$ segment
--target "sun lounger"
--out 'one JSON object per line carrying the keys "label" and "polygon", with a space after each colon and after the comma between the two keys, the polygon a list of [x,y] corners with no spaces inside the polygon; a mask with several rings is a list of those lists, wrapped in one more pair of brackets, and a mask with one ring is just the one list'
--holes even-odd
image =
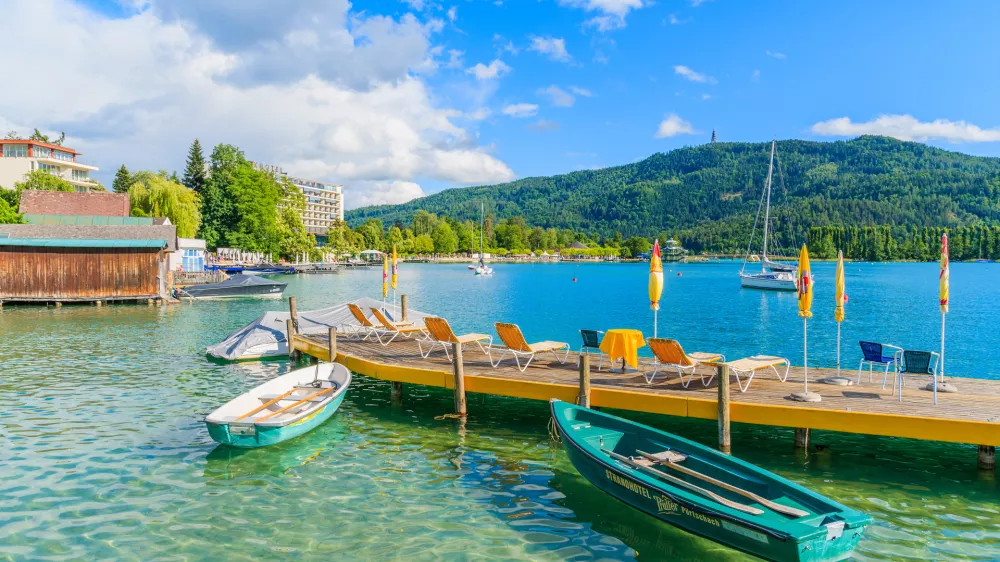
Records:
{"label": "sun lounger", "polygon": [[[760,355],[729,362],[727,364],[731,372],[736,375],[739,388],[741,392],[746,392],[756,372],[765,369],[771,369],[782,383],[787,380],[790,363],[787,359],[774,356],[760,356]],[[779,373],[777,367],[784,366],[784,374]],[[747,376],[746,383],[742,383],[742,376]]]}
{"label": "sun lounger", "polygon": [[[427,336],[427,332],[425,328],[411,325],[409,322],[405,323],[395,323],[391,321],[378,309],[373,307],[371,310],[374,316],[384,328],[384,330],[377,330],[375,334],[379,342],[384,346],[388,346],[397,336],[410,337],[414,337],[420,335]],[[383,336],[388,338],[383,342]]]}
{"label": "sun lounger", "polygon": [[[418,347],[422,356],[426,358],[435,349],[439,346],[444,349],[447,359],[451,359],[448,349],[452,343],[462,345],[469,343],[476,343],[485,355],[489,355],[493,339],[491,335],[473,333],[457,336],[446,319],[435,317],[428,317],[423,320],[430,336],[425,340],[418,340]],[[424,343],[429,344],[426,353],[423,348]]]}
{"label": "sun lounger", "polygon": [[[520,371],[524,372],[536,355],[550,351],[560,363],[566,363],[570,349],[569,343],[550,341],[545,341],[532,344],[528,344],[518,326],[514,324],[496,322],[495,327],[500,338],[505,346],[495,364],[490,356],[492,367],[496,367],[508,354],[512,354]],[[522,366],[519,359],[527,357],[527,362]],[[564,355],[560,358],[557,351],[565,351]]]}
{"label": "sun lounger", "polygon": [[[683,387],[688,388],[699,365],[713,365],[718,362],[725,361],[724,355],[715,353],[697,352],[687,354],[676,340],[660,338],[648,338],[647,343],[654,355],[655,361],[646,364],[654,367],[653,373],[642,372],[647,384],[651,384],[660,369],[664,367],[676,369]],[[716,375],[714,369],[707,377],[703,372],[701,379],[703,385],[707,387]]]}
{"label": "sun lounger", "polygon": [[348,308],[358,323],[358,326],[347,325],[346,328],[354,335],[361,338],[365,342],[373,336],[377,336],[380,330],[370,321],[360,307],[352,303],[347,303]]}

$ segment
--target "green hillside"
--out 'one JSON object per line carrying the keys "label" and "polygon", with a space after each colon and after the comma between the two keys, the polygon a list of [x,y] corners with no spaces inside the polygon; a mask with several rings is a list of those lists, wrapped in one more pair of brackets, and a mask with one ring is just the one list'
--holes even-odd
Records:
{"label": "green hillside", "polygon": [[[659,153],[637,163],[597,170],[523,179],[504,184],[450,189],[400,205],[371,206],[347,212],[347,222],[354,227],[373,217],[388,225],[398,221],[408,225],[418,209],[459,220],[477,219],[481,200],[499,219],[522,216],[529,225],[586,232],[599,237],[670,234],[678,237],[692,251],[740,252],[757,211],[767,172],[770,143],[716,143]],[[913,227],[954,227],[978,224],[1000,225],[1000,158],[977,157],[883,137],[862,137],[838,142],[778,141],[778,152],[783,178],[775,177],[771,211],[781,247],[790,248],[803,242],[810,227],[831,225]]]}

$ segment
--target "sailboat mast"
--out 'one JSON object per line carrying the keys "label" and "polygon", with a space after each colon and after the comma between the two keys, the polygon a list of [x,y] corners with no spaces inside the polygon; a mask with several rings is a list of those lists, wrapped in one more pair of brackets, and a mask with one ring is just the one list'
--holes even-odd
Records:
{"label": "sailboat mast", "polygon": [[480,262],[481,266],[484,266],[484,205],[481,201],[481,218],[480,241]]}
{"label": "sailboat mast", "polygon": [[772,179],[775,147],[776,141],[772,140],[772,144],[769,167],[766,183],[766,198],[765,217],[763,235],[762,262],[762,271],[764,270],[767,259],[767,248],[769,224],[769,211]]}

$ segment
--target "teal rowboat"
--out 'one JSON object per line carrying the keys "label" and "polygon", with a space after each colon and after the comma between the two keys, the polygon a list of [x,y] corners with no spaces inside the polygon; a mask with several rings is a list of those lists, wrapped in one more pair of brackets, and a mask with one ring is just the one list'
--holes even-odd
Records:
{"label": "teal rowboat", "polygon": [[271,445],[302,435],[323,423],[335,413],[343,401],[351,381],[351,374],[343,365],[330,363],[324,363],[294,371],[271,380],[237,397],[211,413],[205,420],[210,435],[217,442],[239,448],[253,448]]}
{"label": "teal rowboat", "polygon": [[674,435],[620,418],[553,399],[550,404],[553,419],[573,465],[591,483],[617,499],[667,523],[735,549],[772,561],[833,561],[848,558],[872,520],[870,516],[839,504],[763,469]]}

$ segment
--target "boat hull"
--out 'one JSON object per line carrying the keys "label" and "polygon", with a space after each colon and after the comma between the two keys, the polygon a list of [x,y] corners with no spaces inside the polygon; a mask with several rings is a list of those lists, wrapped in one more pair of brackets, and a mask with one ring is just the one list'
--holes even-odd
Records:
{"label": "boat hull", "polygon": [[[764,525],[755,525],[726,514],[726,508],[714,509],[702,502],[695,502],[681,493],[670,493],[669,487],[654,485],[610,458],[594,454],[593,448],[581,444],[570,434],[565,421],[560,421],[556,400],[552,405],[556,425],[571,463],[589,482],[616,499],[666,523],[734,549],[773,561],[825,562],[842,560],[848,557],[861,539],[864,528],[871,519],[859,513],[843,530],[841,534],[830,539],[827,533],[817,533],[814,528],[808,536],[798,537]],[[705,450],[689,449],[693,454],[706,458],[717,453],[699,445],[690,444]]]}
{"label": "boat hull", "polygon": [[317,411],[302,419],[285,426],[274,427],[264,426],[256,426],[253,435],[238,435],[230,431],[229,424],[206,422],[210,436],[219,443],[240,448],[255,448],[273,445],[302,435],[317,427],[329,419],[339,408],[343,402],[347,392],[339,395]]}
{"label": "boat hull", "polygon": [[762,276],[752,275],[741,275],[741,287],[748,288],[765,290],[786,291],[797,291],[797,285],[795,279],[785,279],[780,276],[760,275]]}

